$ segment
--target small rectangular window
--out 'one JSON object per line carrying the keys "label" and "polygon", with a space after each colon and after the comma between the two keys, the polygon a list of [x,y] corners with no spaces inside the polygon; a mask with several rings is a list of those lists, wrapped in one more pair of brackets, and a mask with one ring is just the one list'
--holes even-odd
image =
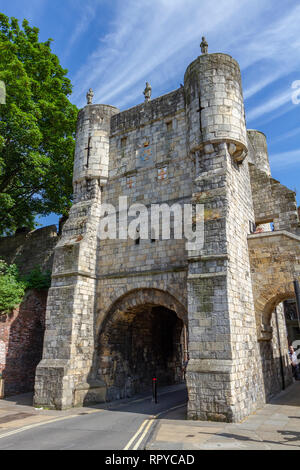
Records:
{"label": "small rectangular window", "polygon": [[172,121],[170,121],[166,123],[167,128],[167,132],[171,132],[173,128],[173,126]]}
{"label": "small rectangular window", "polygon": [[127,143],[127,137],[123,137],[121,140],[121,148],[125,148]]}
{"label": "small rectangular window", "polygon": [[256,225],[253,221],[249,221],[249,228],[250,234],[254,234],[256,231]]}

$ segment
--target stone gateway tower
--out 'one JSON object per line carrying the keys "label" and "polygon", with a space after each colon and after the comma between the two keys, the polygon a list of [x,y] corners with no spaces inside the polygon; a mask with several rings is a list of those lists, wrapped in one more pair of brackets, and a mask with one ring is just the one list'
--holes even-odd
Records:
{"label": "stone gateway tower", "polygon": [[[292,381],[286,356],[287,342],[281,302],[293,296],[293,280],[300,275],[299,221],[294,193],[271,177],[265,136],[258,131],[247,131],[239,64],[227,54],[208,54],[206,41],[202,45],[203,53],[186,70],[183,87],[151,101],[151,86],[147,84],[144,103],[122,112],[109,105],[92,104],[92,89],[88,94],[88,105],[79,112],[74,170],[74,204],[55,250],[52,283],[48,298],[43,358],[36,371],[35,404],[61,409],[95,401],[106,401],[133,395],[150,385],[153,374],[168,384],[180,382],[183,356],[188,349],[190,358],[187,370],[188,418],[234,422],[241,420],[276,393]],[[155,232],[146,240],[138,230],[136,238],[101,239],[98,235],[103,204],[119,207],[119,198],[126,196],[129,206],[141,203],[150,208],[152,204],[200,204],[204,206],[204,245],[198,250],[187,250],[185,239],[161,239]],[[117,217],[118,222],[125,215],[120,208]],[[278,329],[274,328],[276,315]]]}

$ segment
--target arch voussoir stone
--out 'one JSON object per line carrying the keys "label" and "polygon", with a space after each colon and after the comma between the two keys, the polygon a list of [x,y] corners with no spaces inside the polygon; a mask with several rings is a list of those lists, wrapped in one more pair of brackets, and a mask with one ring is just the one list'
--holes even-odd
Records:
{"label": "arch voussoir stone", "polygon": [[108,323],[111,324],[125,313],[142,306],[161,306],[174,311],[179,318],[187,325],[187,310],[173,295],[168,292],[153,288],[142,288],[140,289],[135,289],[124,294],[119,298],[109,307],[99,328],[100,333],[105,329]]}

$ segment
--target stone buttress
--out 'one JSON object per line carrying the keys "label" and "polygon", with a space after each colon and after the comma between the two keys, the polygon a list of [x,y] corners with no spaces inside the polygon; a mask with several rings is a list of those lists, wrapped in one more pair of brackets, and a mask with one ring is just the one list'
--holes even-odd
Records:
{"label": "stone buttress", "polygon": [[52,275],[52,283],[48,297],[46,317],[46,332],[44,342],[43,358],[36,371],[35,394],[34,400],[36,405],[46,405],[53,408],[62,409],[81,404],[91,395],[100,401],[105,391],[102,383],[95,383],[89,380],[94,350],[94,322],[98,241],[97,235],[101,208],[101,188],[106,184],[108,176],[110,121],[111,116],[119,112],[115,107],[101,105],[89,105],[80,111],[78,119],[73,183],[74,187],[74,203],[71,209],[68,221],[64,225],[62,236],[56,247]]}

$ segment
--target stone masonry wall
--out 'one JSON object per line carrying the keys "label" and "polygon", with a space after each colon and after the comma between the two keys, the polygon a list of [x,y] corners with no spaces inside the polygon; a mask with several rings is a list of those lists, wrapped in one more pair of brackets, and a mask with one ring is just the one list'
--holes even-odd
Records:
{"label": "stone masonry wall", "polygon": [[47,295],[47,291],[34,291],[27,292],[26,297],[18,308],[14,310],[11,315],[0,315],[0,371],[5,382],[4,392],[5,396],[9,396],[32,391],[34,387],[35,372],[38,364],[42,357],[43,341],[45,325],[45,316]]}
{"label": "stone masonry wall", "polygon": [[[102,187],[107,181],[107,165],[98,162],[106,159],[108,151],[108,138],[111,116],[119,110],[109,106],[96,105],[83,109],[79,115],[75,161],[80,151],[86,163],[78,165],[78,171],[74,171],[74,204],[71,209],[68,220],[64,226],[61,238],[55,249],[52,283],[48,297],[46,319],[46,330],[44,343],[43,358],[36,371],[35,394],[35,403],[61,409],[73,406],[77,403],[77,396],[84,396],[89,393],[90,384],[87,383],[92,364],[95,346],[94,342],[96,278],[98,243],[98,228],[100,219]],[[89,150],[90,139],[94,135],[94,146]],[[86,150],[83,148],[86,142]]]}
{"label": "stone masonry wall", "polygon": [[259,347],[260,351],[263,376],[263,388],[266,402],[268,401],[273,397],[292,383],[292,374],[288,352],[287,332],[283,307],[282,303],[276,307],[276,311],[272,312],[271,322],[272,336],[269,341],[259,341]]}
{"label": "stone masonry wall", "polygon": [[[191,360],[188,368],[189,408],[189,416],[200,419],[224,420],[238,421],[251,412],[262,402],[262,394],[261,377],[252,292],[247,237],[249,230],[249,221],[253,220],[253,210],[251,204],[251,190],[247,158],[241,166],[236,164],[229,153],[226,144],[214,145],[214,152],[209,154],[201,153],[200,159],[202,171],[196,179],[195,185],[199,192],[195,194],[195,201],[205,203],[205,243],[204,250],[198,258],[191,255],[188,278],[188,302],[190,337],[189,347]],[[208,168],[212,179],[207,178]]]}
{"label": "stone masonry wall", "polygon": [[9,263],[16,263],[21,273],[26,274],[37,266],[38,266],[44,271],[51,271],[53,263],[54,249],[58,241],[57,229],[55,225],[45,227],[28,233],[23,233],[12,236],[0,238],[0,259],[3,259]]}
{"label": "stone masonry wall", "polygon": [[266,136],[262,132],[255,130],[247,130],[248,143],[249,155],[249,163],[253,163],[257,168],[265,172],[269,176],[271,176],[271,172],[268,153],[267,142]]}
{"label": "stone masonry wall", "polygon": [[250,178],[247,158],[243,164],[238,166],[231,161],[231,171],[227,181],[227,186],[229,202],[226,229],[228,244],[229,265],[228,280],[228,301],[230,312],[231,346],[233,363],[232,376],[232,390],[235,403],[234,408],[237,420],[240,420],[254,411],[263,401],[262,381],[259,354],[251,278],[249,253],[247,237],[249,233],[249,223],[254,220],[254,213],[252,204]]}
{"label": "stone masonry wall", "polygon": [[[6,396],[32,391],[34,387],[35,374],[36,368],[42,357],[43,341],[44,337],[47,291],[29,291],[20,305],[12,314],[0,316],[0,370],[5,381],[5,387],[4,391]],[[15,263],[22,275],[27,274],[38,266],[43,272],[52,271],[54,252],[55,247],[59,239],[56,226],[53,225],[27,233],[20,233],[13,236],[0,238],[0,258],[9,263]]]}
{"label": "stone masonry wall", "polygon": [[[109,180],[102,193],[102,202],[113,205],[118,211],[120,195],[128,198],[128,205],[143,203],[149,210],[152,204],[162,204],[166,202],[170,205],[189,203],[191,196],[191,176],[193,164],[187,157],[185,141],[186,136],[184,102],[182,90],[178,90],[165,96],[113,116],[110,144],[109,173]],[[102,240],[100,244],[98,271],[100,276],[116,273],[124,275],[124,283],[128,274],[135,272],[149,272],[185,266],[185,240],[152,240],[160,235],[150,233],[150,218],[147,240],[141,240],[138,246],[133,239],[121,240]],[[112,267],[111,261],[113,256],[114,262]]]}
{"label": "stone masonry wall", "polygon": [[[258,364],[258,352],[251,284],[247,238],[250,222],[254,222],[247,154],[247,140],[239,65],[229,56],[213,54],[202,56],[192,63],[185,75],[185,86],[190,94],[193,108],[188,116],[190,128],[190,150],[195,154],[194,201],[204,204],[205,238],[204,248],[197,253],[189,252],[188,289],[189,338],[190,361],[187,374],[187,382],[189,393],[188,418],[226,421],[239,421],[253,410],[261,400],[260,375]],[[197,110],[197,99],[201,101]]]}
{"label": "stone masonry wall", "polygon": [[263,171],[252,164],[250,164],[250,170],[252,193],[253,203],[255,215],[255,221],[257,225],[273,222],[275,230],[287,230],[293,233],[298,233],[300,228],[295,192],[287,188],[276,180],[270,177]]}
{"label": "stone masonry wall", "polygon": [[275,231],[275,232],[264,233],[249,235],[248,239],[251,267],[251,272],[252,286],[254,298],[258,340],[270,340],[272,336],[272,331],[270,327],[271,315],[276,305],[285,300],[294,297],[293,279],[299,278],[300,274],[300,237],[294,234],[286,232]]}
{"label": "stone masonry wall", "polygon": [[[103,188],[102,199],[103,203],[111,204],[118,209],[119,196],[128,196],[128,208],[133,204],[143,203],[149,210],[152,204],[168,203],[168,205],[189,203],[191,199],[191,176],[193,169],[193,162],[188,158],[186,150],[186,125],[184,95],[183,90],[179,89],[162,97],[115,115],[111,121],[111,130],[108,184]],[[141,239],[138,245],[133,239],[121,240],[101,240],[99,248],[98,267],[98,296],[97,331],[101,331],[102,325],[111,306],[125,295],[135,290],[152,289],[170,293],[186,307],[186,274],[187,264],[185,250],[185,240],[174,240],[173,234],[171,240],[161,240],[158,234],[151,233],[149,220],[148,240]],[[174,221],[171,216],[173,230]]]}

